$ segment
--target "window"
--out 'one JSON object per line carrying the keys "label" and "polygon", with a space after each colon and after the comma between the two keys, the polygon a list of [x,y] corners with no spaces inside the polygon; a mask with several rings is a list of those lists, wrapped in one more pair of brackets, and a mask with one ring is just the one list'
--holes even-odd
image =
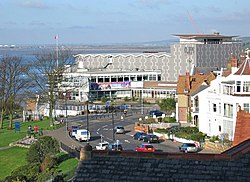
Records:
{"label": "window", "polygon": [[216,104],[213,103],[213,112],[217,112],[216,111],[217,107],[216,109]]}
{"label": "window", "polygon": [[245,103],[243,104],[244,110],[245,112],[249,113],[249,103]]}
{"label": "window", "polygon": [[233,105],[231,104],[224,104],[224,115],[225,117],[229,117],[232,118],[233,116]]}
{"label": "window", "polygon": [[219,103],[219,114],[221,114],[221,103]]}
{"label": "window", "polygon": [[237,81],[236,84],[236,92],[241,92],[241,81]]}
{"label": "window", "polygon": [[244,81],[243,84],[243,92],[250,92],[250,81]]}

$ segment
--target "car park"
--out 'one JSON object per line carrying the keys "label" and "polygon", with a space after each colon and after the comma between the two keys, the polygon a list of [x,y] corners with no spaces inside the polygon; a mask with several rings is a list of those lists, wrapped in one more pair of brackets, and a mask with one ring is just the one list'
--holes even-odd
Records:
{"label": "car park", "polygon": [[90,132],[88,130],[84,129],[78,129],[75,135],[76,140],[81,141],[79,142],[83,141],[87,141],[90,140]]}
{"label": "car park", "polygon": [[139,141],[143,139],[143,136],[144,138],[147,134],[144,132],[136,132],[133,136],[134,139]]}
{"label": "car park", "polygon": [[188,153],[191,152],[197,152],[198,150],[197,146],[193,143],[184,143],[179,147],[179,151],[182,152]]}
{"label": "car park", "polygon": [[114,132],[117,134],[125,134],[125,130],[123,126],[117,126],[114,128]]}
{"label": "car park", "polygon": [[146,134],[148,135],[144,136],[142,140],[145,142],[152,143],[159,143],[159,137],[153,134]]}
{"label": "car park", "polygon": [[71,137],[75,137],[76,134],[78,129],[80,128],[77,126],[71,126],[69,129],[69,136]]}
{"label": "car park", "polygon": [[143,144],[141,145],[136,147],[135,150],[135,151],[142,152],[155,152],[155,147],[154,149],[153,145],[147,144]]}
{"label": "car park", "polygon": [[97,151],[98,150],[106,150],[109,144],[109,142],[105,141],[100,143],[96,146]]}
{"label": "car park", "polygon": [[107,148],[107,150],[114,151],[123,151],[124,150],[123,146],[119,143],[115,143],[113,144],[109,144]]}

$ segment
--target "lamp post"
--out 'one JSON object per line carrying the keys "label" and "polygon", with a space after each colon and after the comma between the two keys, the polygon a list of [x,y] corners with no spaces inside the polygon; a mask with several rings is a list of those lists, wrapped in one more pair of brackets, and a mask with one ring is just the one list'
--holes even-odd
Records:
{"label": "lamp post", "polygon": [[65,105],[66,109],[65,107],[66,111],[66,118],[65,122],[66,126],[66,134],[68,130],[68,120],[67,107],[67,93],[65,92],[63,93],[65,101]]}
{"label": "lamp post", "polygon": [[114,118],[113,111],[114,113],[114,108],[115,107],[111,106],[112,112],[112,123],[113,131],[112,129],[113,133],[113,142],[115,142],[115,137],[114,124]]}
{"label": "lamp post", "polygon": [[[87,135],[89,135],[89,112],[88,114],[89,110],[89,100],[87,100],[86,104],[87,102],[87,108],[86,106],[87,111],[86,115],[87,125]],[[89,144],[89,137],[87,137],[87,144]]]}

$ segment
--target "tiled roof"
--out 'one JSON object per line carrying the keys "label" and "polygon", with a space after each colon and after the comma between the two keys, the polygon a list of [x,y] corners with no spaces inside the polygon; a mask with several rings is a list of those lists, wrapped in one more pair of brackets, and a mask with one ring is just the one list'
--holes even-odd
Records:
{"label": "tiled roof", "polygon": [[250,58],[247,58],[240,66],[239,68],[234,75],[250,75]]}
{"label": "tiled roof", "polygon": [[188,93],[186,92],[187,90],[189,94],[192,94],[198,90],[200,86],[204,83],[208,85],[210,84],[210,82],[216,78],[214,74],[214,73],[211,72],[207,75],[202,75],[198,74],[190,76],[189,74],[179,76],[178,82],[177,85],[177,89],[176,93],[179,94],[184,94]]}

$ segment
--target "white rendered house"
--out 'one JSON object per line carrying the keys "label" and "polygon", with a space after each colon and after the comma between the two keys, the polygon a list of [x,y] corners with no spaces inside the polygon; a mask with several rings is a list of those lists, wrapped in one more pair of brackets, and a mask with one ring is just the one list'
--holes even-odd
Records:
{"label": "white rendered house", "polygon": [[231,73],[227,76],[223,76],[225,75],[223,70],[219,72],[215,80],[211,81],[211,85],[205,89],[193,95],[192,94],[193,108],[199,108],[197,112],[192,112],[192,116],[194,120],[198,120],[198,126],[200,131],[207,134],[209,136],[221,136],[221,134],[227,134],[229,139],[233,141],[236,122],[237,111],[239,104],[243,110],[249,113],[250,97],[250,59],[248,55],[246,59],[237,69],[237,61],[235,57],[234,62],[231,68]]}

